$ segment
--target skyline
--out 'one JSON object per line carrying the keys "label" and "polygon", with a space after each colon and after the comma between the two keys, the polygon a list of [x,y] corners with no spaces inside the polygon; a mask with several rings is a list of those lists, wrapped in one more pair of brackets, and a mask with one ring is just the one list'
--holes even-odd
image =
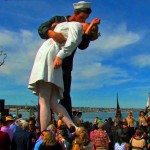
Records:
{"label": "skyline", "polygon": [[[148,93],[150,93],[150,77],[149,73],[150,67],[150,41],[150,22],[149,18],[150,12],[149,5],[150,7],[150,1],[146,0],[144,2],[137,0],[122,0],[118,1],[110,0],[105,1],[101,0],[97,2],[93,0],[89,0],[92,4],[92,12],[90,16],[87,20],[88,22],[98,16],[101,20],[99,27],[101,35],[98,40],[91,42],[89,47],[85,50],[82,51],[78,49],[74,58],[74,64],[72,74],[72,83],[71,94],[73,107],[103,107],[107,108],[116,107],[117,103],[117,92],[120,108],[145,108],[147,103]],[[5,105],[14,104],[23,105],[37,103],[39,97],[33,95],[31,91],[27,89],[29,77],[37,50],[44,41],[44,40],[39,37],[37,29],[40,24],[48,20],[55,15],[73,15],[73,3],[79,1],[75,0],[74,1],[66,0],[65,3],[60,0],[55,1],[45,0],[30,0],[30,4],[27,0],[1,0],[0,11],[0,18],[1,22],[0,27],[0,49],[7,54],[4,65],[0,66],[0,99],[5,99]],[[2,57],[0,54],[0,62],[2,61]]]}

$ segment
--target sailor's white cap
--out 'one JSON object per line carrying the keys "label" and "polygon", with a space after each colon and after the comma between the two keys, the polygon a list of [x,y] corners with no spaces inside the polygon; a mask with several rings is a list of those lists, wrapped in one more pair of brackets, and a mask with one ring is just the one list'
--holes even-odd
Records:
{"label": "sailor's white cap", "polygon": [[92,3],[91,2],[81,1],[77,3],[74,3],[73,5],[75,10],[76,9],[80,9],[87,8],[91,8]]}

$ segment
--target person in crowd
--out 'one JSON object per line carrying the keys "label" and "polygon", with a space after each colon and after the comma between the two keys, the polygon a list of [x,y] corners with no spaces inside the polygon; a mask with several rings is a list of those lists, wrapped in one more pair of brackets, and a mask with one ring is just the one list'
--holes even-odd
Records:
{"label": "person in crowd", "polygon": [[10,137],[10,141],[12,141],[13,135],[13,131],[10,127],[12,123],[13,125],[14,119],[11,115],[8,116],[7,117],[6,115],[4,124],[1,128],[1,131],[8,133],[9,137]]}
{"label": "person in crowd", "polygon": [[34,150],[38,150],[40,146],[43,142],[42,137],[41,139],[42,135],[41,137],[41,133],[40,131],[40,135],[35,144],[34,149]]}
{"label": "person in crowd", "polygon": [[58,132],[57,131],[58,127],[54,124],[52,123],[48,126],[47,130],[51,130],[52,131],[54,135]]}
{"label": "person in crowd", "polygon": [[76,117],[77,113],[77,111],[73,109],[72,112],[72,120]]}
{"label": "person in crowd", "polygon": [[109,150],[114,150],[114,146],[116,141],[116,127],[113,125],[112,124],[110,132],[107,133],[109,137],[110,141],[109,146]]}
{"label": "person in crowd", "polygon": [[123,122],[123,118],[120,110],[119,109],[116,113],[116,115],[114,119],[114,124],[115,128],[120,122]]}
{"label": "person in crowd", "polygon": [[99,129],[98,128],[98,126],[94,124],[93,124],[91,129],[90,132],[89,136],[90,138],[92,149],[93,150],[94,150],[94,145],[93,141],[92,141],[95,130]]}
{"label": "person in crowd", "polygon": [[147,121],[147,116],[145,116],[145,112],[144,111],[140,111],[140,114],[138,119],[139,127],[140,127],[146,132],[148,124]]}
{"label": "person in crowd", "polygon": [[15,132],[12,140],[12,145],[11,149],[12,148],[11,150],[32,150],[32,138],[31,134],[28,130],[28,122],[24,119],[20,119],[18,123],[19,127]]}
{"label": "person in crowd", "polygon": [[62,119],[63,119],[64,116],[60,113],[58,114],[57,127],[58,128],[62,125],[64,124]]}
{"label": "person in crowd", "polygon": [[[55,137],[58,129],[56,124],[55,123],[51,121],[49,125],[46,130],[48,130],[52,132]],[[38,150],[40,145],[41,145],[43,141],[41,137],[41,131],[40,134],[35,144],[34,149],[34,150]]]}
{"label": "person in crowd", "polygon": [[107,133],[111,132],[111,127],[112,127],[114,123],[113,122],[112,117],[109,117],[106,124],[106,129]]}
{"label": "person in crowd", "polygon": [[36,143],[36,142],[39,138],[41,134],[40,127],[36,127],[35,134],[35,138],[36,140],[34,144]]}
{"label": "person in crowd", "polygon": [[129,133],[129,138],[131,138],[134,134],[135,133],[134,128],[135,118],[133,116],[131,110],[130,112],[129,110],[128,115],[126,119],[128,125]]}
{"label": "person in crowd", "polygon": [[63,120],[68,127],[69,129],[71,125],[72,126],[75,126],[66,110],[63,106],[58,103],[58,99],[63,97],[63,92],[64,88],[62,70],[61,66],[64,58],[70,55],[74,50],[74,48],[78,46],[82,39],[82,33],[91,34],[92,28],[100,22],[99,18],[96,18],[92,20],[90,24],[85,23],[73,22],[66,22],[60,23],[55,27],[54,31],[59,32],[61,32],[66,38],[66,42],[62,44],[57,43],[51,38],[45,41],[40,48],[37,53],[31,73],[30,77],[29,82],[28,88],[34,92],[35,94],[39,96],[40,112],[40,117],[41,131],[47,128],[48,123],[50,120],[50,107],[56,114],[61,113],[64,117],[63,116]]}
{"label": "person in crowd", "polygon": [[[50,126],[52,124],[56,127],[57,127],[57,119],[55,117],[54,113],[51,114],[53,114],[51,119],[49,123]],[[55,128],[55,129],[56,129],[56,128]]]}
{"label": "person in crowd", "polygon": [[115,128],[115,136],[114,140],[115,142],[119,141],[120,137],[123,133],[123,122],[119,122],[117,126]]}
{"label": "person in crowd", "polygon": [[135,133],[135,137],[134,135],[130,140],[129,144],[132,149],[132,150],[136,150],[143,149],[147,147],[145,139],[143,137],[143,133],[142,129],[136,129]]}
{"label": "person in crowd", "polygon": [[56,138],[62,146],[63,148],[63,150],[71,150],[72,146],[72,140],[69,136],[67,127],[65,125],[61,125],[58,130]]}
{"label": "person in crowd", "polygon": [[98,122],[99,117],[95,117],[94,122],[93,123],[97,125],[97,120]]}
{"label": "person in crowd", "polygon": [[127,141],[127,136],[126,135],[122,135],[118,138],[120,139],[116,142],[115,141],[114,150],[129,150],[129,145]]}
{"label": "person in crowd", "polygon": [[98,129],[98,123],[99,117],[95,117],[94,121],[93,126],[96,126],[94,127]]}
{"label": "person in crowd", "polygon": [[53,133],[49,130],[44,130],[44,132],[43,130],[41,134],[42,142],[39,147],[38,150],[63,150],[63,149],[60,143],[56,140],[55,135],[53,135]]}
{"label": "person in crowd", "polygon": [[17,118],[22,118],[22,114],[20,112],[17,116]]}
{"label": "person in crowd", "polygon": [[103,123],[102,118],[99,117],[97,121],[97,124],[101,123],[102,121]]}
{"label": "person in crowd", "polygon": [[20,130],[21,126],[20,122],[25,119],[21,118],[15,118],[14,124],[13,122],[10,126],[10,127],[12,130],[14,134],[17,130]]}
{"label": "person in crowd", "polygon": [[115,143],[114,148],[114,150],[129,150],[129,143],[127,141],[127,136],[122,134],[121,136],[120,134],[119,140]]}
{"label": "person in crowd", "polygon": [[109,150],[109,147],[110,139],[108,135],[104,129],[104,123],[102,122],[98,124],[98,130],[95,130],[93,134],[93,138],[91,139],[94,145],[94,150],[100,149],[101,150]]}
{"label": "person in crowd", "polygon": [[[91,8],[91,3],[89,2],[81,1],[77,3],[72,4],[74,5],[74,13],[70,16],[55,16],[53,17],[49,20],[41,24],[38,29],[39,34],[42,39],[46,39],[51,38],[58,43],[64,43],[65,39],[66,40],[62,34],[53,30],[52,24],[55,22],[59,22],[57,23],[64,22],[70,22],[74,21],[81,22],[85,22],[87,18],[88,18],[92,11]],[[66,109],[71,118],[72,118],[72,105],[70,93],[71,87],[71,74],[73,66],[73,61],[74,55],[76,51],[76,47],[75,46],[74,51],[70,56],[66,57],[63,61],[62,68],[63,74],[64,88],[63,97],[60,102]],[[84,34],[83,34],[82,38],[82,42],[78,46],[78,48],[82,50],[86,49],[89,45],[90,41],[92,41],[98,38],[98,32],[96,32],[90,35]]]}
{"label": "person in crowd", "polygon": [[0,132],[0,150],[12,150],[10,149],[11,147],[11,143],[10,138],[8,134],[8,133],[1,131]]}
{"label": "person in crowd", "polygon": [[69,129],[68,130],[68,136],[70,139],[71,140],[72,140],[76,132],[75,128],[73,128],[73,126]]}
{"label": "person in crowd", "polygon": [[35,143],[37,139],[36,136],[36,128],[37,130],[36,126],[36,122],[35,118],[30,117],[28,123],[28,130],[31,134],[32,140],[32,147],[34,148]]}
{"label": "person in crowd", "polygon": [[[130,130],[128,126],[128,124],[126,120],[126,117],[123,122],[122,131],[123,134],[127,136],[127,142],[128,144],[131,138],[130,135]],[[135,131],[134,130],[134,132],[135,132]]]}
{"label": "person in crowd", "polygon": [[79,127],[80,126],[82,125],[81,120],[82,112],[80,111],[78,111],[77,114],[73,119],[74,124]]}
{"label": "person in crowd", "polygon": [[77,127],[79,128],[77,129],[73,139],[72,146],[72,150],[82,150],[86,149],[86,145],[87,147],[90,142],[90,139],[87,131],[83,126],[79,126],[81,127]]}
{"label": "person in crowd", "polygon": [[[69,146],[69,142],[68,144],[69,141],[71,145],[71,143],[72,137],[70,136],[69,135],[70,132],[65,124],[61,125],[58,129],[57,124],[55,127],[55,123],[54,125],[51,121],[51,123],[47,128],[46,130],[48,130],[52,132],[58,142],[59,140],[57,139],[60,139],[56,136],[60,135],[58,136],[62,139],[64,137],[65,138],[66,142],[65,140],[66,144],[66,148],[70,147]],[[35,145],[34,150],[38,150],[40,145],[44,142],[43,141],[41,137],[42,137],[41,134],[38,140],[37,140]],[[65,132],[65,134],[59,135],[61,132],[66,131],[67,130],[67,132]],[[68,134],[68,138],[66,137],[66,133]],[[60,144],[64,143],[64,139],[63,142]],[[64,136],[62,137],[60,136]]]}

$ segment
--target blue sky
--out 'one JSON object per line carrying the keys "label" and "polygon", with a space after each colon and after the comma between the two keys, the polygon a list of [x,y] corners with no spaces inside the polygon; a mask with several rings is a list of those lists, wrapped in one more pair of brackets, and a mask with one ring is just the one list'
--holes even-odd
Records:
{"label": "blue sky", "polygon": [[[91,42],[89,47],[84,51],[77,50],[74,60],[74,66],[72,74],[72,88],[71,92],[73,107],[116,107],[116,103],[117,91],[119,98],[119,103],[121,108],[145,108],[150,87],[150,16],[150,0],[143,0],[145,1],[137,0],[91,0],[92,4],[92,13],[87,21],[97,17],[101,18],[101,22],[99,29],[101,33],[101,37],[97,41]],[[37,103],[38,97],[34,96],[31,91],[27,89],[28,82],[35,55],[41,44],[44,40],[39,37],[37,30],[38,26],[52,17],[56,15],[73,15],[73,3],[79,1],[75,0],[64,0],[66,1],[58,0],[53,1],[49,0],[0,0],[0,49],[7,53],[7,57],[4,65],[0,67],[0,99],[6,99],[5,104],[17,105],[28,105]],[[0,61],[4,58],[0,55]]]}

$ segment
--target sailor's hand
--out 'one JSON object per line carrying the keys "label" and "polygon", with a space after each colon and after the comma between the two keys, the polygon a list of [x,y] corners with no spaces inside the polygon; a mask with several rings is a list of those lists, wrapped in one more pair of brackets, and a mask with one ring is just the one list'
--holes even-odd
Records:
{"label": "sailor's hand", "polygon": [[54,59],[53,65],[54,69],[58,69],[62,64],[62,59],[56,56],[55,61]]}
{"label": "sailor's hand", "polygon": [[49,30],[48,32],[48,36],[54,40],[56,42],[60,44],[64,43],[66,40],[64,36],[60,33],[56,32],[52,30]]}

